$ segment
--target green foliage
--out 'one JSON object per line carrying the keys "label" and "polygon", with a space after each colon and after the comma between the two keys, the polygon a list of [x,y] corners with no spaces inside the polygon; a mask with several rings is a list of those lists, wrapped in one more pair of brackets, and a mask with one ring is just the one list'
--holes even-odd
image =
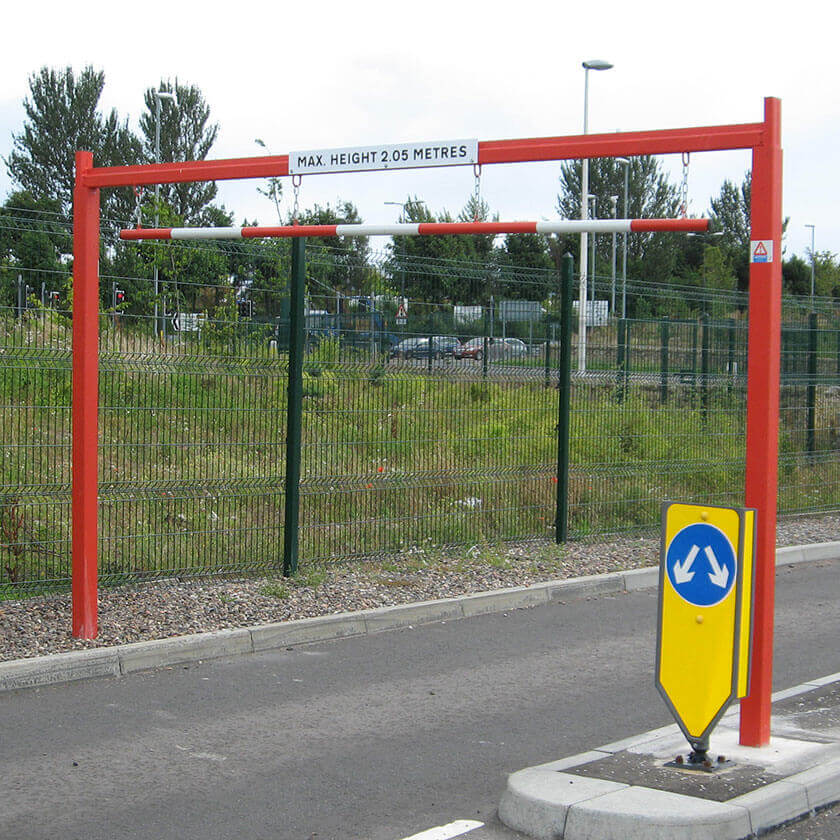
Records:
{"label": "green foliage", "polygon": [[[625,177],[623,164],[612,158],[592,159],[589,163],[589,195],[596,197],[596,217],[608,218],[612,215],[610,196],[619,196],[618,216],[628,218],[655,218],[675,215],[679,202],[677,187],[670,183],[659,159],[648,155],[630,158],[629,170],[628,208],[623,207]],[[628,236],[628,274],[659,282],[669,279],[676,265],[676,254],[673,245],[673,235],[635,233]],[[580,161],[569,161],[562,164],[560,179],[561,191],[558,197],[557,208],[561,219],[580,219],[581,186],[582,170]],[[600,236],[597,243],[596,267],[608,265],[611,259],[611,237]],[[578,266],[580,238],[576,236],[559,237],[559,251],[572,253]]]}
{"label": "green foliage", "polygon": [[[105,74],[87,65],[77,77],[70,66],[59,71],[44,66],[29,78],[29,96],[23,101],[26,118],[21,134],[13,134],[13,149],[7,160],[7,169],[12,180],[39,200],[45,199],[57,202],[63,213],[70,211],[75,175],[75,150],[93,151],[95,165],[103,166],[139,163],[141,158],[140,143],[114,109],[106,117],[99,112],[99,102],[105,83]],[[108,191],[103,195],[103,214],[128,219],[133,201],[130,189]]]}
{"label": "green foliage", "polygon": [[258,592],[262,595],[275,598],[279,600],[285,600],[290,596],[291,592],[287,586],[278,582],[270,582],[263,585]]}
{"label": "green foliage", "polygon": [[[175,161],[205,160],[218,135],[219,127],[217,123],[210,123],[210,109],[200,89],[194,85],[181,84],[176,77],[174,84],[170,79],[162,80],[157,88],[147,88],[143,97],[146,110],[141,114],[139,122],[143,138],[143,154],[146,162],[154,162],[158,100],[155,90],[176,94],[177,105],[166,99],[160,100],[160,161]],[[198,182],[196,183],[164,184],[159,187],[161,198],[185,224],[211,225],[214,212],[219,212],[208,207],[218,193],[215,182]]]}

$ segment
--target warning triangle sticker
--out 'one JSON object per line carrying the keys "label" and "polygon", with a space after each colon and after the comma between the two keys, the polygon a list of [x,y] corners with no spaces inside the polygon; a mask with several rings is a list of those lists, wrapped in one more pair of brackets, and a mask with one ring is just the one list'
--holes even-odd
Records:
{"label": "warning triangle sticker", "polygon": [[754,257],[767,257],[767,250],[763,242],[759,241],[757,245],[754,250]]}

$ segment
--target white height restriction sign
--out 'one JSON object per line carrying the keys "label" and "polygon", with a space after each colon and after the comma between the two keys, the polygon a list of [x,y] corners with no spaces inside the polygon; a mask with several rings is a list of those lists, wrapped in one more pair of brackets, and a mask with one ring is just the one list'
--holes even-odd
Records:
{"label": "white height restriction sign", "polygon": [[400,144],[297,151],[289,154],[289,174],[296,175],[405,168],[413,168],[478,164],[478,139],[463,140],[413,142]]}

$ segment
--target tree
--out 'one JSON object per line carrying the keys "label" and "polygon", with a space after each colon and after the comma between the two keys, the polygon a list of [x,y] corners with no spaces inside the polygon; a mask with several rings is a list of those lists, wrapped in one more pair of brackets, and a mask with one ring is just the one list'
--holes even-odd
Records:
{"label": "tree", "polygon": [[[624,165],[611,158],[592,159],[589,166],[589,196],[596,196],[596,215],[601,218],[611,218],[611,196],[619,196],[619,214],[631,218],[651,218],[675,216],[679,203],[677,187],[670,183],[659,162],[654,156],[646,155],[631,158],[629,166],[628,205],[626,212],[622,205],[624,193]],[[636,233],[628,235],[628,274],[659,282],[670,280],[676,264],[677,254],[670,234],[645,234]],[[562,164],[560,179],[561,191],[558,196],[557,207],[561,217],[567,219],[580,219],[580,212],[582,167],[580,161],[569,161]],[[559,254],[571,252],[579,266],[579,236],[561,236],[552,249]],[[602,236],[597,239],[597,254],[596,267],[606,265],[611,258],[611,237]]]}
{"label": "tree", "polygon": [[[77,150],[92,151],[97,166],[134,164],[141,160],[141,144],[114,109],[104,118],[99,110],[99,101],[105,82],[104,72],[86,66],[77,77],[71,67],[58,71],[44,66],[29,78],[30,95],[23,101],[26,118],[22,133],[13,136],[13,149],[6,162],[8,172],[13,181],[31,194],[36,201],[49,200],[58,202],[59,212],[70,213],[75,176],[75,154]],[[129,188],[104,192],[102,208],[103,216],[114,215],[118,218],[128,218],[133,200]]]}
{"label": "tree", "polygon": [[15,304],[17,297],[17,274],[21,273],[26,284],[30,286],[39,294],[43,283],[47,291],[63,291],[69,277],[68,269],[62,262],[62,257],[72,251],[72,237],[60,212],[59,200],[46,198],[36,199],[28,191],[19,191],[11,194],[0,208],[0,265],[11,270],[2,272],[0,299],[3,305]]}
{"label": "tree", "polygon": [[505,298],[516,299],[544,300],[556,290],[557,276],[549,249],[548,238],[538,234],[507,234],[498,255],[498,259],[503,286],[501,290]]}
{"label": "tree", "polygon": [[[161,102],[160,139],[160,161],[205,160],[217,137],[219,128],[217,123],[209,124],[210,110],[199,87],[179,84],[176,77],[174,84],[169,80],[161,80],[158,90],[175,94],[177,104],[165,101]],[[201,214],[217,195],[217,187],[214,181],[160,185],[160,196],[185,223],[201,222]],[[144,95],[145,110],[140,119],[140,128],[143,135],[143,154],[147,162],[155,162],[157,113],[158,101],[155,88],[148,88]]]}
{"label": "tree", "polygon": [[[307,246],[308,277],[322,287],[314,292],[320,294],[335,289],[355,293],[370,293],[375,291],[374,275],[368,263],[369,245],[367,237],[344,237],[335,236],[312,238]],[[362,220],[354,203],[340,200],[335,208],[328,204],[323,207],[319,204],[298,214],[297,223],[303,225],[359,224]],[[295,220],[290,215],[286,224],[293,224]]]}
{"label": "tree", "polygon": [[[390,266],[391,273],[405,278],[405,291],[411,298],[438,303],[449,301],[463,303],[477,303],[487,301],[493,293],[498,279],[493,235],[450,235],[448,236],[392,237]],[[445,210],[435,216],[424,202],[415,196],[405,202],[401,221],[415,223],[437,222],[448,223],[454,222],[451,214]],[[487,203],[471,195],[458,217],[458,221],[466,222],[491,220],[491,214]]]}
{"label": "tree", "polygon": [[723,233],[720,244],[725,251],[738,279],[738,285],[741,290],[748,289],[749,271],[749,250],[751,231],[751,172],[747,171],[744,176],[741,185],[737,186],[729,180],[725,180],[717,198],[711,200],[710,219],[713,228]]}

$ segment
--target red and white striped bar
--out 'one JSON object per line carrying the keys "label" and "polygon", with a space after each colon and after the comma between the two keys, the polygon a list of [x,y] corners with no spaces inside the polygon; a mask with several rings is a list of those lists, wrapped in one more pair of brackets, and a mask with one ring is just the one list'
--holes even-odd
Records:
{"label": "red and white striped bar", "polygon": [[583,232],[598,233],[707,232],[709,219],[658,219],[625,219],[489,222],[421,223],[417,224],[403,223],[381,225],[369,224],[301,225],[266,227],[150,228],[125,229],[120,231],[120,238],[127,241],[150,240],[192,240],[344,236],[349,237],[374,236],[404,236],[535,233],[540,234],[574,234]]}

